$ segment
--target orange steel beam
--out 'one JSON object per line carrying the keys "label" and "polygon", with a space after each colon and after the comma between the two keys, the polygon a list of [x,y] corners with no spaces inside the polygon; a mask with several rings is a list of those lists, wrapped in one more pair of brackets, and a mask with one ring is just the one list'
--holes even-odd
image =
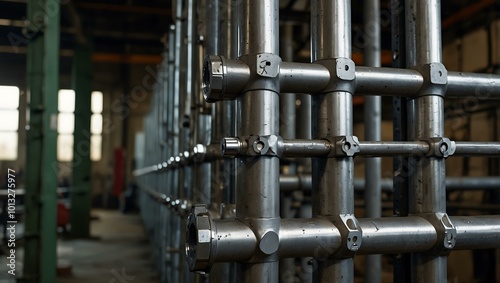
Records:
{"label": "orange steel beam", "polygon": [[450,27],[454,25],[455,24],[467,19],[481,11],[486,8],[498,2],[496,1],[498,0],[482,0],[468,6],[455,13],[451,16],[447,18],[442,21],[442,28],[445,29]]}
{"label": "orange steel beam", "polygon": [[121,5],[102,3],[93,3],[77,2],[73,2],[76,7],[85,9],[94,10],[98,10],[116,12],[130,13],[143,14],[150,14],[161,15],[172,16],[172,13],[170,9],[161,8],[157,8],[142,6],[133,6]]}
{"label": "orange steel beam", "polygon": [[136,64],[159,64],[162,60],[162,56],[158,55],[151,55],[131,54],[127,54],[105,53],[92,53],[92,61],[102,63],[113,63]]}

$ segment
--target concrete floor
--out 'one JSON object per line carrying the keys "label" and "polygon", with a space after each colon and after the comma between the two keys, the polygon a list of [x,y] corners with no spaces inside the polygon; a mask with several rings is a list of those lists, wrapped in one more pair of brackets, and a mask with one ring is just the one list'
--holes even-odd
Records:
{"label": "concrete floor", "polygon": [[[59,239],[58,244],[58,259],[61,264],[71,263],[71,274],[58,276],[57,283],[154,283],[159,283],[157,272],[153,268],[152,250],[146,237],[140,217],[135,214],[125,215],[118,211],[104,210],[93,210],[91,214],[99,219],[91,222],[91,233],[96,239],[74,240]],[[0,283],[6,283],[15,282],[12,277],[7,276],[6,259],[2,256],[0,260]],[[19,247],[17,254],[21,255],[22,251]],[[22,262],[22,258],[18,258],[18,263]],[[23,268],[18,264],[16,268]]]}

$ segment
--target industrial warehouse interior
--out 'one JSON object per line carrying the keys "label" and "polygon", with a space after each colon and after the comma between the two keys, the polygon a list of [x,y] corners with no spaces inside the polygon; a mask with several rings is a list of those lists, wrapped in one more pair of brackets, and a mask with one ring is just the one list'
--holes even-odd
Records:
{"label": "industrial warehouse interior", "polygon": [[0,0],[0,283],[172,283],[343,282],[488,283],[500,282],[500,1],[494,0],[93,0]]}

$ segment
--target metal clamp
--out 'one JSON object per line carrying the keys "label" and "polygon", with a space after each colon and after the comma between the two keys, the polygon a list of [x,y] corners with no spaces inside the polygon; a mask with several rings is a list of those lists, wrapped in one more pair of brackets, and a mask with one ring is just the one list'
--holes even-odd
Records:
{"label": "metal clamp", "polygon": [[338,251],[337,250],[331,257],[338,258],[348,258],[354,256],[359,249],[362,243],[362,231],[360,227],[359,223],[354,214],[342,214],[340,215],[334,216],[331,220],[333,224],[337,227],[341,235],[342,243]]}
{"label": "metal clamp", "polygon": [[239,59],[246,64],[250,70],[250,76],[248,82],[242,91],[243,92],[255,90],[266,90],[273,91],[279,93],[280,88],[279,77],[281,63],[281,59],[278,55],[269,53],[262,53],[258,54],[244,55]]}
{"label": "metal clamp", "polygon": [[437,233],[437,238],[436,245],[429,252],[434,255],[445,255],[449,253],[454,247],[456,243],[456,238],[457,234],[456,229],[449,217],[446,213],[426,213],[422,214],[417,215],[423,218],[430,222],[435,228]]}
{"label": "metal clamp", "polygon": [[337,91],[343,91],[351,93],[354,93],[355,89],[355,65],[354,61],[349,58],[336,58],[334,59],[326,59],[320,60],[314,63],[322,65],[328,69],[330,73],[330,82],[326,88],[322,90],[323,93]]}
{"label": "metal clamp", "polygon": [[424,82],[417,96],[432,95],[438,95],[444,97],[448,81],[447,76],[447,70],[443,64],[439,63],[432,63],[419,66],[418,65],[415,69],[421,73],[423,77]]}
{"label": "metal clamp", "polygon": [[221,141],[221,151],[223,156],[281,156],[283,149],[283,141],[281,137],[276,135],[252,135],[245,138],[231,137],[223,138]]}
{"label": "metal clamp", "polygon": [[248,150],[248,155],[267,156],[281,156],[283,149],[283,142],[281,137],[276,135],[254,135],[249,137],[248,142],[252,150]]}
{"label": "metal clamp", "polygon": [[214,221],[208,209],[202,204],[196,204],[191,208],[191,212],[187,220],[185,249],[187,262],[191,271],[195,271],[199,273],[204,273],[209,272],[213,263],[213,258],[212,254],[216,247],[211,240],[215,238]]}
{"label": "metal clamp", "polygon": [[334,157],[342,156],[351,157],[353,156],[360,151],[359,141],[357,137],[355,136],[337,136],[333,138],[333,142],[331,143],[335,145],[335,149],[332,153]]}
{"label": "metal clamp", "polygon": [[427,152],[427,156],[439,157],[446,158],[454,154],[456,149],[456,143],[447,138],[443,137],[436,137],[426,140],[426,141],[429,145],[430,148],[428,154]]}

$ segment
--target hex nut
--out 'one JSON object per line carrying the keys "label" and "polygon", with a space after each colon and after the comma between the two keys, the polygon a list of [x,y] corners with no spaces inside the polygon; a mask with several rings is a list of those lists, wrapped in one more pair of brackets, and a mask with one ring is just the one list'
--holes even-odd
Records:
{"label": "hex nut", "polygon": [[202,86],[205,99],[208,102],[214,102],[222,100],[225,89],[225,74],[226,76],[225,67],[225,63],[223,57],[215,55],[207,55],[205,57],[203,70],[202,75]]}
{"label": "hex nut", "polygon": [[186,242],[185,247],[186,253],[186,257],[190,270],[203,273],[210,271],[212,263],[211,261],[213,224],[213,220],[210,213],[204,204],[198,204],[192,206],[190,214],[188,218],[186,230]]}

